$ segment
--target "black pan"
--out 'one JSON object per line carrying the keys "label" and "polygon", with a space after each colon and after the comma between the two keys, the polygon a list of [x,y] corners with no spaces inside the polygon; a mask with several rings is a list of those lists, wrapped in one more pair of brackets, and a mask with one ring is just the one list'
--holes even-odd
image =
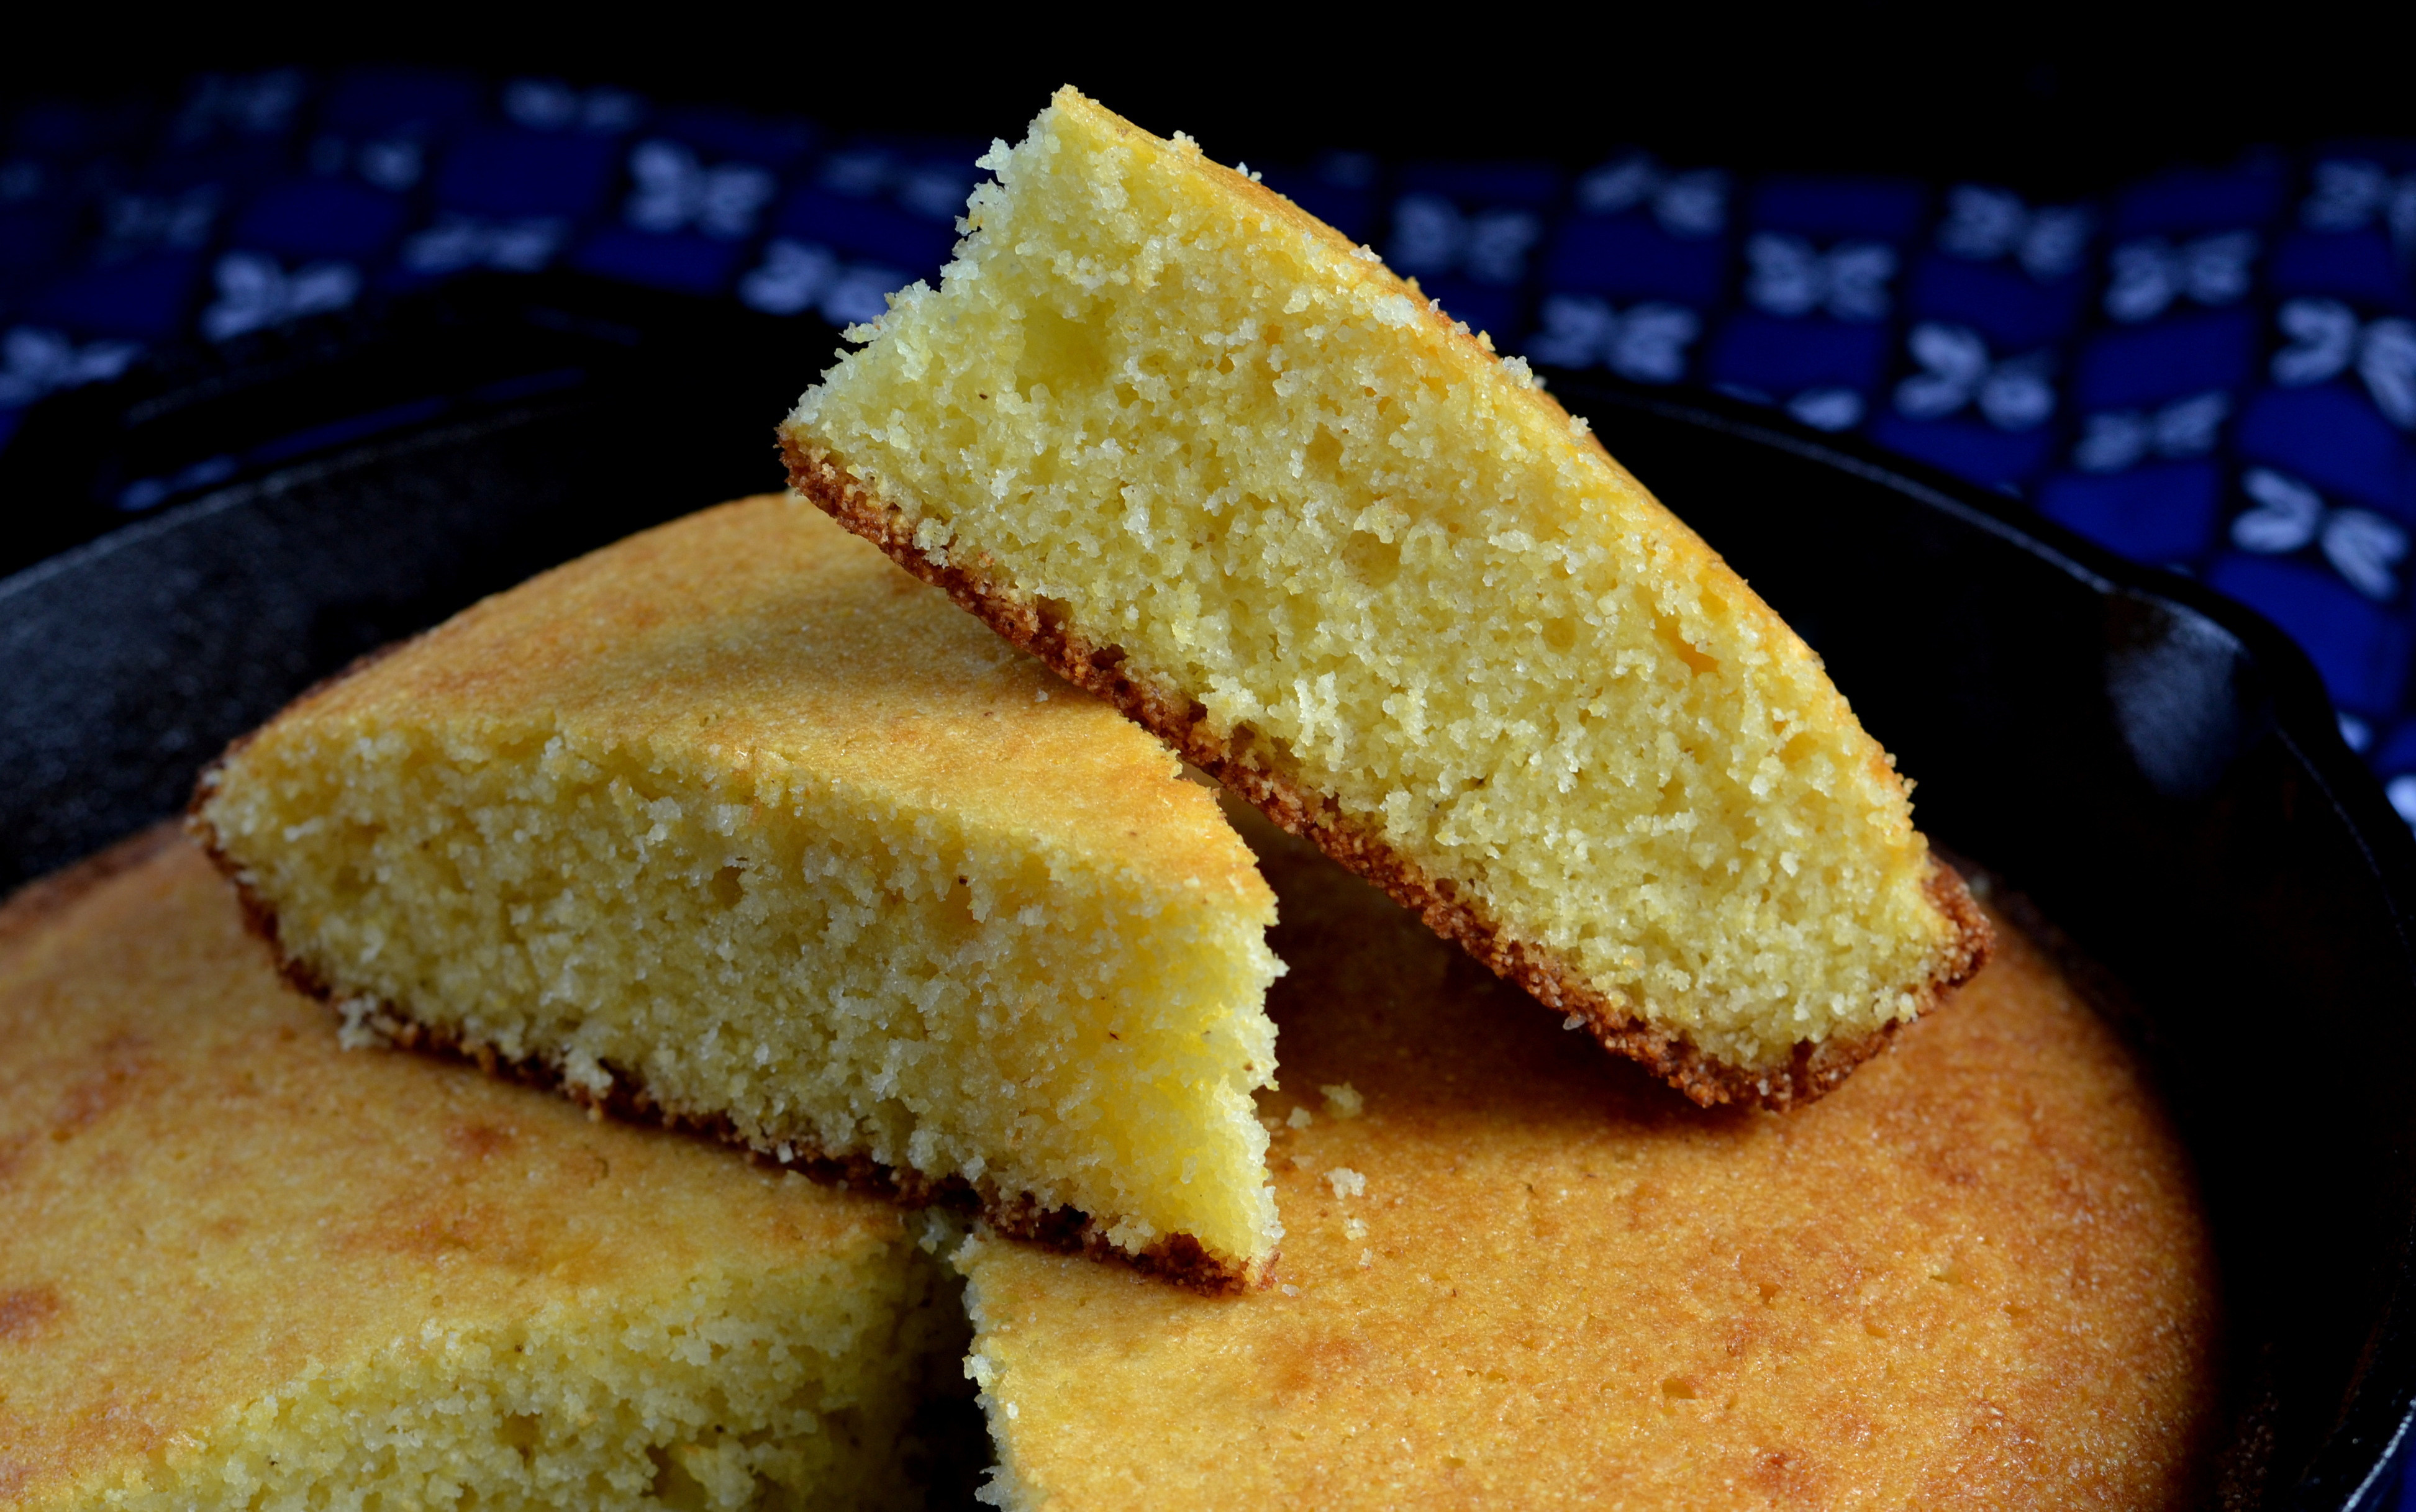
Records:
{"label": "black pan", "polygon": [[[2219,1243],[2227,1313],[2226,1416],[2208,1473],[2235,1507],[2365,1508],[2379,1504],[2416,1389],[2408,1282],[2416,1193],[2416,841],[2343,743],[2312,667],[2276,629],[2187,581],[2134,567],[2028,515],[2017,503],[1736,405],[1561,376],[1552,386],[1817,647],[1866,724],[1917,780],[1922,827],[2030,897],[2121,985],[2126,1028],[2150,1055],[2195,1156]],[[376,314],[282,334],[50,401],[0,461],[0,502],[19,560],[117,527],[0,582],[0,888],[53,869],[179,807],[198,764],[319,675],[523,576],[651,522],[778,482],[770,427],[833,347],[828,327],[544,279],[467,286]]]}

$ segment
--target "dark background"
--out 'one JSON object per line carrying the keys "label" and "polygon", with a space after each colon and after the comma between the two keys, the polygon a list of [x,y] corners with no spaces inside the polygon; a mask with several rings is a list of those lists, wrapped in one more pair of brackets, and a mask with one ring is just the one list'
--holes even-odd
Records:
{"label": "dark background", "polygon": [[844,129],[1015,138],[1052,88],[1069,82],[1153,131],[1186,130],[1220,159],[1280,160],[1307,145],[1431,158],[1550,158],[1590,166],[1610,146],[1639,144],[1672,160],[1758,170],[1868,171],[2002,182],[2040,196],[2085,194],[2181,161],[2226,162],[2246,146],[2416,131],[2415,24],[2388,6],[2218,8],[1817,4],[1802,7],[1351,11],[1339,22],[1299,9],[938,10],[901,7],[843,14],[816,6],[735,12],[697,8],[642,19],[638,11],[564,10],[549,24],[467,9],[354,10],[341,32],[211,13],[143,19],[48,15],[0,48],[0,98],[98,97],[166,89],[201,70],[409,62],[632,87],[662,102],[711,101],[801,114]]}

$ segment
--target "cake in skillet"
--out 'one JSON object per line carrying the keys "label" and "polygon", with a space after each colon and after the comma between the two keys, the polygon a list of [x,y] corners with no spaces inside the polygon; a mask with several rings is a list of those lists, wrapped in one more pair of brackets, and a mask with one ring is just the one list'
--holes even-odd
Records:
{"label": "cake in skillet", "polygon": [[974,1360],[1001,1465],[988,1495],[1008,1508],[1522,1505],[1527,1507],[1903,1506],[2167,1508],[2198,1504],[2195,1470],[2214,1409],[2217,1292],[2209,1235],[2178,1140],[2127,1051],[2040,951],[2014,930],[1954,1009],[1906,1030],[1895,1050],[1817,1104],[1789,1113],[1694,1109],[1504,1001],[1506,990],[1322,857],[1268,854],[1284,918],[1274,938],[1291,969],[1270,1000],[1287,1049],[1283,1093],[1263,1095],[1288,1229],[1278,1287],[1232,1299],[1202,1299],[980,1239],[962,1251],[977,1330]]}
{"label": "cake in skillet", "polygon": [[1076,683],[1102,694],[1290,829],[1315,841],[1550,1007],[1702,1101],[1785,1105],[1820,1095],[1978,966],[1988,932],[1961,885],[1912,827],[1906,786],[1800,639],[1532,380],[1377,259],[1182,137],[1161,141],[1067,88],[1037,118],[1020,146],[994,145],[940,288],[913,285],[801,401],[781,429],[793,488]]}
{"label": "cake in skillet", "polygon": [[15,1512],[581,1507],[606,1509],[923,1505],[904,1434],[932,1379],[958,1373],[964,1327],[957,1286],[890,1203],[825,1187],[690,1138],[591,1120],[567,1102],[425,1057],[340,1051],[332,1017],[282,982],[249,937],[234,893],[183,836],[162,829],[0,908],[0,1506]]}
{"label": "cake in skillet", "polygon": [[903,1196],[976,1207],[1001,1229],[1131,1262],[1208,1289],[1246,1283],[1266,1263],[1278,1232],[1250,1096],[1276,1066],[1263,990],[1279,967],[1263,942],[1273,898],[1208,792],[1182,778],[1177,759],[1103,703],[1068,687],[809,507],[765,496],[659,527],[534,580],[310,694],[233,749],[200,783],[193,820],[297,977],[340,1004],[358,1033],[466,1052],[614,1110],[706,1127],[775,1157]]}

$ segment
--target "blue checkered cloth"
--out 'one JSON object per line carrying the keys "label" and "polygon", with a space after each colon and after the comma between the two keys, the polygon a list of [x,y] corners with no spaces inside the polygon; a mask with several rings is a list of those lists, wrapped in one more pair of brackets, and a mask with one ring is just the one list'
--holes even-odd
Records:
{"label": "blue checkered cloth", "polygon": [[[1705,385],[1878,443],[2028,500],[2044,515],[2133,558],[2191,573],[2256,607],[2297,637],[2319,667],[2348,735],[2416,823],[2416,697],[2410,697],[2410,534],[2416,510],[2416,142],[2363,142],[2161,174],[2086,204],[2037,204],[1998,186],[1681,170],[1634,151],[1574,175],[1549,164],[1391,161],[1343,152],[1263,172],[1266,181],[1385,257],[1507,351],[1646,383]],[[239,334],[474,269],[569,268],[845,325],[879,315],[887,291],[934,274],[948,255],[981,143],[835,135],[822,124],[728,110],[658,109],[626,90],[365,68],[321,78],[294,69],[195,79],[167,109],[41,104],[20,113],[0,159],[0,446],[41,394],[113,375],[149,346]]]}

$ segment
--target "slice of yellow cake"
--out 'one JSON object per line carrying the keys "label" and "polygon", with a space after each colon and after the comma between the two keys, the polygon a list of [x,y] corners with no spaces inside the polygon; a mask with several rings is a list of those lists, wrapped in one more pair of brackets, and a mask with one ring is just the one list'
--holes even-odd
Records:
{"label": "slice of yellow cake", "polygon": [[1235,790],[1420,913],[1431,927],[1700,1100],[1786,1103],[1820,1094],[1979,965],[1986,924],[1911,825],[1906,787],[1799,638],[1532,381],[1377,259],[1182,137],[1164,142],[1065,89],[1016,148],[996,144],[940,289],[913,285],[801,401],[781,431],[794,488],[1079,685],[1101,693]]}
{"label": "slice of yellow cake", "polygon": [[566,1102],[418,1056],[341,1051],[333,1020],[280,981],[249,938],[234,893],[184,837],[163,829],[0,908],[0,1505],[15,1512],[361,1509],[709,1509],[922,1506],[908,1428],[934,1380],[959,1373],[965,1333],[958,1285],[889,1203],[829,1189],[688,1138],[590,1120]]}
{"label": "slice of yellow cake", "polygon": [[768,496],[709,511],[632,538],[525,583],[309,695],[233,749],[200,783],[193,819],[298,978],[334,998],[357,1029],[498,1062],[610,1109],[704,1127],[784,1161],[921,1201],[976,1207],[1008,1232],[1132,1262],[1209,1289],[1246,1282],[1265,1263],[1278,1232],[1250,1097],[1276,1065],[1263,990],[1280,967],[1263,943],[1274,900],[1208,792],[1183,779],[1176,759],[1103,703],[1069,688],[853,537],[795,501]]}
{"label": "slice of yellow cake", "polygon": [[1266,860],[1284,915],[1274,939],[1292,969],[1270,1000],[1286,1045],[1285,1096],[1262,1095],[1289,1231],[1276,1287],[1231,1299],[1204,1299],[988,1240],[961,1250],[977,1332],[973,1359],[1001,1465],[985,1498],[1008,1508],[1765,1507],[2182,1508],[2204,1504],[2207,1432],[2217,1427],[2218,1278],[2184,1152],[2137,1064],[2044,955],[2016,932],[1949,1013],[1909,1028],[1894,1051],[1817,1104],[1789,1115],[1689,1107],[1607,1057],[1571,1055],[1568,1037],[1367,886],[1312,854]]}

